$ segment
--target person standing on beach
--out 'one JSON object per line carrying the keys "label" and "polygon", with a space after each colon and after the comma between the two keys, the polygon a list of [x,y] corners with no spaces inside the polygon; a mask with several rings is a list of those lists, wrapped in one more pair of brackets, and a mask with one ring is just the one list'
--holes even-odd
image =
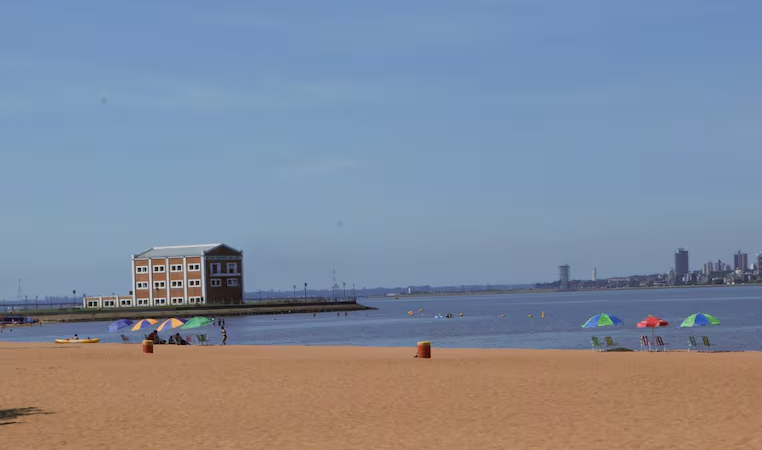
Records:
{"label": "person standing on beach", "polygon": [[222,336],[222,344],[225,345],[226,345],[227,333],[224,327],[223,326],[221,330]]}

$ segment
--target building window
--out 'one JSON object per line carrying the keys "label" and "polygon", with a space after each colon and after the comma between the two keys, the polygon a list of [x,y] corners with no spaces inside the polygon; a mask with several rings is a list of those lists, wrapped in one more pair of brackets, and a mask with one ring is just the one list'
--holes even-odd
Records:
{"label": "building window", "polygon": [[103,305],[104,303],[104,307],[113,307],[115,306],[115,302],[114,301],[104,300]]}
{"label": "building window", "polygon": [[181,265],[171,265],[170,268],[171,272],[182,272],[183,270],[183,266]]}
{"label": "building window", "polygon": [[132,303],[131,300],[120,300],[120,305],[123,306],[131,306]]}
{"label": "building window", "polygon": [[139,289],[148,289],[148,282],[140,282],[136,283],[136,288]]}
{"label": "building window", "polygon": [[192,304],[199,304],[203,303],[202,298],[203,297],[189,297],[189,303]]}
{"label": "building window", "polygon": [[227,279],[227,286],[230,287],[236,287],[240,284],[239,283],[237,278],[231,278]]}
{"label": "building window", "polygon": [[148,272],[148,267],[146,266],[136,266],[136,272],[137,274],[146,273]]}
{"label": "building window", "polygon": [[188,271],[200,271],[200,264],[188,264]]}
{"label": "building window", "polygon": [[156,265],[158,266],[153,266],[153,272],[156,273],[161,273],[165,272],[165,266],[163,265]]}
{"label": "building window", "polygon": [[210,282],[211,287],[221,287],[222,285],[222,280],[218,278],[213,278],[215,279],[211,279]]}
{"label": "building window", "polygon": [[183,281],[181,280],[175,280],[171,281],[171,287],[174,288],[182,288],[183,286]]}
{"label": "building window", "polygon": [[213,274],[221,274],[221,263],[214,263],[210,264],[210,273]]}
{"label": "building window", "polygon": [[154,300],[154,304],[157,305],[165,305],[166,303],[166,299],[164,298],[155,298]]}
{"label": "building window", "polygon": [[155,281],[154,284],[154,288],[157,289],[161,289],[165,288],[165,281]]}
{"label": "building window", "polygon": [[179,304],[183,304],[183,298],[172,298],[171,301],[172,304],[175,305]]}
{"label": "building window", "polygon": [[140,306],[145,306],[149,305],[149,299],[137,299],[137,305]]}
{"label": "building window", "polygon": [[227,263],[227,273],[232,274],[238,273],[238,263]]}
{"label": "building window", "polygon": [[193,280],[188,280],[188,287],[200,287],[201,285],[201,280],[197,279]]}

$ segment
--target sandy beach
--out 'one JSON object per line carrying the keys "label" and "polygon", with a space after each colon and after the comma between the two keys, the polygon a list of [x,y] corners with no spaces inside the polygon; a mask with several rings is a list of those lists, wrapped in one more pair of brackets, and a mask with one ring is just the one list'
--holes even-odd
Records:
{"label": "sandy beach", "polygon": [[143,355],[138,345],[103,344],[72,346],[50,344],[0,343],[0,435],[24,448],[51,449],[141,448],[278,449],[627,449],[734,449],[762,448],[762,353],[598,353],[582,351],[502,350],[440,350],[434,345],[432,360],[417,360],[414,348],[284,347],[231,346],[226,347],[158,346],[154,355]]}

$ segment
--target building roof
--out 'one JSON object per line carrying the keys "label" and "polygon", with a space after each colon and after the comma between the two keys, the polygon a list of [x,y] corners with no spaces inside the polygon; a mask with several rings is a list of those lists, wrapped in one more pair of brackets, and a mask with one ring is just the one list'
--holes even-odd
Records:
{"label": "building roof", "polygon": [[153,247],[133,256],[135,259],[168,258],[169,257],[199,257],[204,255],[210,251],[220,247],[226,247],[239,252],[240,251],[221,243],[212,244],[193,245],[177,246]]}

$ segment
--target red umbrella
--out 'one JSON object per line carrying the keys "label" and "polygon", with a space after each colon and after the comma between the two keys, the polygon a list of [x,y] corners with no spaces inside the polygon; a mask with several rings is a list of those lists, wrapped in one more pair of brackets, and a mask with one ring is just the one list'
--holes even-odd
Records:
{"label": "red umbrella", "polygon": [[650,315],[647,318],[637,323],[637,327],[641,328],[652,327],[652,341],[654,338],[654,332],[655,327],[669,326],[667,325],[670,324],[666,321]]}

